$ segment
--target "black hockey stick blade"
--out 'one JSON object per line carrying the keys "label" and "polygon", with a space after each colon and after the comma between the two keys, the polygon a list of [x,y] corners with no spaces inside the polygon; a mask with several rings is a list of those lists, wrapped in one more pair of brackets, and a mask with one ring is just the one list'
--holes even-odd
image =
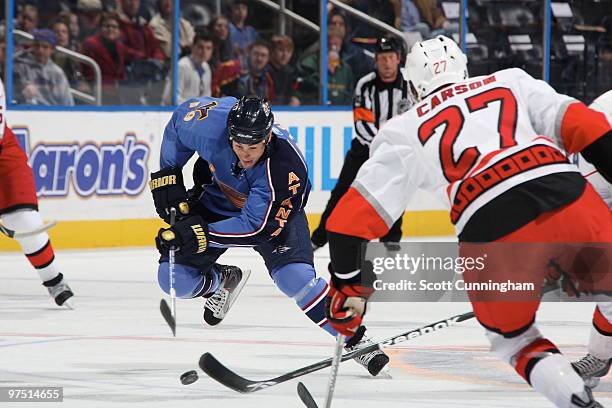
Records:
{"label": "black hockey stick blade", "polygon": [[249,380],[237,374],[229,369],[215,358],[211,353],[204,353],[199,360],[199,367],[212,378],[227,387],[240,393],[250,393],[269,387],[278,383],[277,379],[273,379],[265,381],[255,381]]}
{"label": "black hockey stick blade", "polygon": [[173,334],[173,336],[176,336],[176,322],[173,316],[170,308],[165,299],[160,300],[160,311],[164,319],[170,328]]}
{"label": "black hockey stick blade", "polygon": [[307,408],[318,408],[318,406],[316,402],[311,394],[306,387],[302,382],[298,382],[297,389],[297,391],[298,395]]}
{"label": "black hockey stick blade", "polygon": [[[204,353],[199,360],[199,365],[202,370],[212,378],[223,385],[235,391],[242,393],[250,393],[258,391],[331,366],[332,364],[332,358],[328,358],[308,366],[297,369],[274,378],[260,381],[255,381],[247,379],[239,375],[228,368],[220,362],[210,353]],[[474,316],[473,312],[468,312],[463,314],[454,316],[428,325],[399,334],[368,346],[342,355],[341,362],[343,362],[373,351],[381,347],[387,347],[431,333],[435,332],[463,321],[473,318]]]}

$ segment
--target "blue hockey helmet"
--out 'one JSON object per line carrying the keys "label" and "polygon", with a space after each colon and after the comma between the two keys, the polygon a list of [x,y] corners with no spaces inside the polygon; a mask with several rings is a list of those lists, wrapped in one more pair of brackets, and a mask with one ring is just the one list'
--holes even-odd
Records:
{"label": "blue hockey helmet", "polygon": [[241,97],[230,110],[227,121],[227,125],[230,141],[249,145],[258,143],[265,139],[270,133],[274,122],[274,116],[267,101],[256,97]]}

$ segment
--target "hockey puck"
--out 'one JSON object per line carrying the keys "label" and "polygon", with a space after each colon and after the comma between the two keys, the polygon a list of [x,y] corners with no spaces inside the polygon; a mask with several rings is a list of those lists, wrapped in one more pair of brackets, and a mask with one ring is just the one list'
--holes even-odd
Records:
{"label": "hockey puck", "polygon": [[182,374],[180,377],[180,380],[183,385],[189,385],[195,382],[199,379],[197,372],[195,370],[191,370]]}

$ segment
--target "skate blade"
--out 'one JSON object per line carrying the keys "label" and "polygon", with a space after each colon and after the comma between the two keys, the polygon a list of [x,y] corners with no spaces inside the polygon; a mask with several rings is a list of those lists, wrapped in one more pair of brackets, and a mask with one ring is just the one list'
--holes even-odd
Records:
{"label": "skate blade", "polygon": [[597,377],[589,377],[591,378],[584,379],[585,384],[588,388],[593,389],[597,388],[599,386],[601,378]]}
{"label": "skate blade", "polygon": [[247,269],[243,271],[243,278],[234,290],[234,295],[231,300],[228,304],[227,309],[227,311],[225,317],[229,311],[238,298],[246,283],[250,277],[251,271]]}
{"label": "skate blade", "polygon": [[389,368],[386,368],[386,367],[381,370],[376,377],[372,377],[375,379],[393,379],[393,377],[390,372]]}
{"label": "skate blade", "polygon": [[243,270],[243,278],[233,291],[231,296],[232,298],[228,302],[224,308],[224,316],[218,324],[211,325],[204,320],[204,324],[206,327],[213,328],[221,326],[221,323],[226,319],[229,312],[232,308],[233,305],[236,301],[240,295],[244,287],[250,276],[251,272],[250,270]]}
{"label": "skate blade", "polygon": [[65,301],[61,306],[62,308],[66,308],[70,310],[75,310],[75,302],[73,301],[73,297],[71,297]]}

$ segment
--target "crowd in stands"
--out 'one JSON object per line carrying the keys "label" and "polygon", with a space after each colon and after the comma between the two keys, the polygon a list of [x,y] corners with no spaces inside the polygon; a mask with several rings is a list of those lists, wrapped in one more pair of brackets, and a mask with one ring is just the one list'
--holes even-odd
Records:
{"label": "crowd in stands", "polygon": [[[310,36],[301,36],[299,24],[293,23],[288,30],[292,35],[279,34],[276,28],[277,13],[269,13],[254,1],[240,0],[223,1],[222,15],[209,15],[204,21],[186,13],[180,18],[178,49],[173,51],[173,0],[16,0],[15,27],[31,36],[31,41],[16,35],[13,76],[14,82],[13,102],[22,104],[65,105],[88,103],[82,95],[94,95],[94,80],[96,73],[91,65],[67,55],[66,50],[92,58],[101,71],[102,104],[107,105],[172,105],[201,95],[222,96],[255,95],[266,98],[273,104],[297,106],[320,103],[320,72],[318,35],[313,31]],[[355,18],[351,18],[341,9],[328,3],[327,55],[328,103],[334,105],[350,105],[355,83],[374,68],[372,48],[381,31]],[[418,33],[424,40],[440,34],[449,35],[458,32],[458,24],[447,19],[438,0],[342,0],[343,2],[404,32]],[[307,0],[293,0],[294,9],[307,11],[304,15],[318,25],[318,13]],[[172,71],[174,51],[178,53],[177,74]],[[173,96],[173,82],[176,77],[176,92]],[[0,56],[4,60],[4,44]]]}

